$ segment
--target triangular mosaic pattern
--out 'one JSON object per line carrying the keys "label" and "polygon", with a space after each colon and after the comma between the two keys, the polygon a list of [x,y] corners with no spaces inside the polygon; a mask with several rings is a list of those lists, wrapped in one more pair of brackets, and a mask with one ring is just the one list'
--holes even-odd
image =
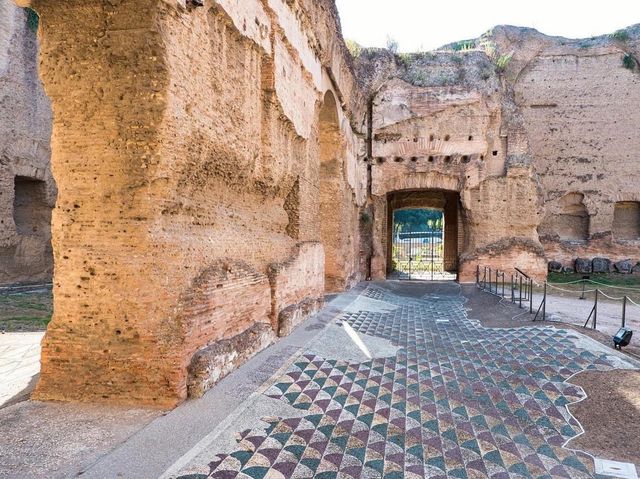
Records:
{"label": "triangular mosaic pattern", "polygon": [[575,347],[566,331],[549,328],[487,329],[467,319],[462,296],[427,296],[417,299],[398,296],[382,288],[369,286],[363,295],[399,306],[394,311],[347,313],[341,318],[362,334],[385,338],[401,348],[397,356],[353,363],[306,354],[299,358],[284,377],[265,393],[307,412],[306,417],[269,422],[268,428],[242,432],[238,450],[213,460],[207,473],[181,477],[186,478],[347,478],[493,478],[562,478],[577,479],[594,477],[592,459],[562,448],[563,444],[582,430],[564,406],[583,398],[583,390],[564,381],[582,369],[612,369],[606,358]]}

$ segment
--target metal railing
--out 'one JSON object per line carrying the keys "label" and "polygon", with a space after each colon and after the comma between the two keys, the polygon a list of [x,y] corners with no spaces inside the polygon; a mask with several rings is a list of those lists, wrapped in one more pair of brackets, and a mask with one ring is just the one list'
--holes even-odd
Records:
{"label": "metal railing", "polygon": [[495,269],[486,266],[481,268],[478,264],[476,272],[476,286],[482,290],[498,296],[504,299],[509,298],[512,304],[516,304],[521,308],[528,308],[530,313],[533,314],[533,279],[518,268],[514,268],[514,272],[508,273],[499,269]]}
{"label": "metal railing", "polygon": [[[604,288],[632,291],[640,297],[640,289],[613,286],[587,279],[571,282],[558,284],[546,282],[538,285],[529,275],[515,267],[513,273],[508,273],[502,270],[486,267],[477,266],[476,275],[476,284],[479,289],[507,300],[523,309],[528,309],[528,313],[533,315],[532,321],[547,321],[549,313],[549,300],[550,292],[555,290],[566,296],[558,296],[558,298],[574,295],[576,299],[588,300],[587,295],[593,294],[593,305],[583,325],[584,315],[581,320],[579,313],[572,318],[585,328],[598,329],[599,315],[603,300],[607,300],[608,314],[607,320],[611,326],[611,305],[621,301],[620,317],[615,313],[613,318],[619,318],[621,328],[627,326],[629,308],[635,306],[640,310],[640,304],[636,302],[626,293],[619,297],[610,295],[603,291]],[[534,310],[534,285],[541,296],[539,306]],[[564,285],[582,285],[581,289],[573,291],[559,286]],[[588,284],[596,285],[595,289],[587,289]]]}

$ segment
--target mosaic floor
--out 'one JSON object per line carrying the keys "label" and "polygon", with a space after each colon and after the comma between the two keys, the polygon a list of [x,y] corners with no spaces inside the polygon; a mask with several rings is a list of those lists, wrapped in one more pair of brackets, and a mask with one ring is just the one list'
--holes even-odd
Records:
{"label": "mosaic floor", "polygon": [[584,398],[580,388],[564,382],[574,374],[585,369],[611,369],[606,357],[575,348],[570,332],[548,328],[488,329],[467,318],[463,298],[457,295],[427,295],[417,298],[401,297],[381,287],[371,286],[362,294],[375,301],[394,306],[395,310],[346,312],[341,318],[361,334],[385,338],[401,348],[395,356],[354,363],[308,354],[301,356],[281,379],[265,393],[305,412],[304,418],[265,418],[265,424],[241,433],[237,451],[212,458],[208,471],[181,477],[185,479],[224,478],[496,478],[594,478],[592,458],[561,447],[582,430],[564,406]]}

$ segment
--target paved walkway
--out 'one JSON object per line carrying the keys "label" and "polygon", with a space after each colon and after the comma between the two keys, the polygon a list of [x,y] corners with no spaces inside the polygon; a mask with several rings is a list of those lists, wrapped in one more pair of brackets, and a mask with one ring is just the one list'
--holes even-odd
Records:
{"label": "paved walkway", "polygon": [[40,343],[44,334],[43,332],[8,333],[0,334],[0,408],[14,398],[29,390],[32,382],[40,369]]}
{"label": "paved walkway", "polygon": [[[186,455],[179,473],[162,476],[186,479],[225,478],[458,478],[561,477],[575,479],[594,477],[592,458],[562,447],[583,430],[565,406],[585,398],[582,389],[565,382],[575,373],[589,369],[606,370],[625,365],[619,358],[579,348],[576,333],[545,327],[510,329],[487,329],[468,319],[457,285],[451,285],[441,293],[414,297],[401,296],[380,285],[372,285],[340,316],[346,333],[353,339],[352,349],[360,349],[371,359],[352,361],[340,355],[319,354],[333,341],[322,338],[296,359],[261,395],[285,406],[273,408],[288,415],[275,414],[246,429],[247,421],[233,420],[223,428],[227,437],[237,424],[235,446],[215,441]],[[394,354],[377,357],[366,349],[365,338],[381,340],[398,349]],[[253,409],[252,402],[246,406],[247,413]]]}

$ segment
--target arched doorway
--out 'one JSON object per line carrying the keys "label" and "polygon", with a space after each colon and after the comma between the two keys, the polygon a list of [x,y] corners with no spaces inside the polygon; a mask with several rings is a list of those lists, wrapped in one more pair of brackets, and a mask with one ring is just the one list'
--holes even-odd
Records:
{"label": "arched doorway", "polygon": [[460,223],[460,199],[458,193],[441,190],[417,190],[396,192],[387,194],[387,278],[392,279],[433,280],[457,280],[459,249],[463,229]]}

